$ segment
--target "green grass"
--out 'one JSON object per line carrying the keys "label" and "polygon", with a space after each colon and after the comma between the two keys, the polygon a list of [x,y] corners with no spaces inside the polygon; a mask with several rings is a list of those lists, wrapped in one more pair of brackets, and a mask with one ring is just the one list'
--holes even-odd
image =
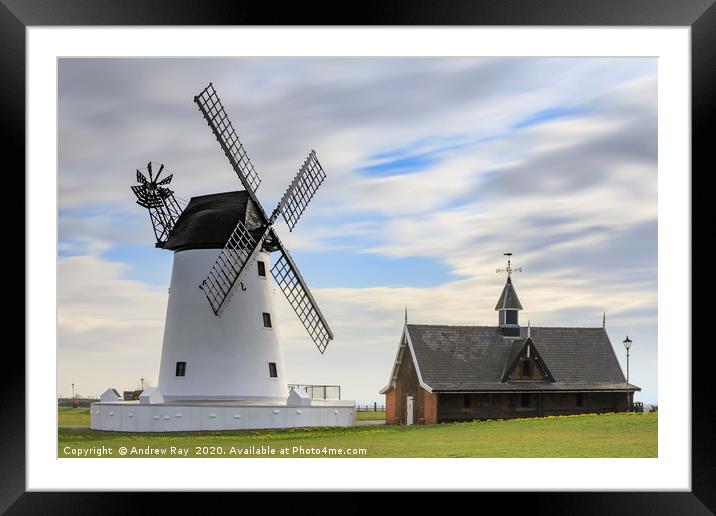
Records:
{"label": "green grass", "polygon": [[356,419],[360,421],[363,420],[385,420],[385,411],[356,411]]}
{"label": "green grass", "polygon": [[[165,450],[163,457],[180,456],[171,452],[171,447],[186,449],[188,456],[204,456],[197,447],[216,447],[205,451],[222,451],[217,457],[266,456],[266,450],[273,450],[276,457],[328,456],[324,454],[305,454],[294,448],[326,450],[337,449],[345,450],[366,449],[362,457],[657,457],[658,413],[610,414],[445,424],[425,426],[359,426],[344,428],[331,428],[150,434],[130,434],[59,427],[59,457],[73,457],[82,449],[94,457],[100,449],[106,457],[118,457],[119,447],[143,449],[150,448]],[[80,414],[66,417],[75,422]],[[128,457],[147,456],[129,453]]]}
{"label": "green grass", "polygon": [[76,408],[62,407],[58,407],[58,426],[62,427],[65,426],[84,426],[89,427],[90,423],[90,411],[89,407],[80,407]]}

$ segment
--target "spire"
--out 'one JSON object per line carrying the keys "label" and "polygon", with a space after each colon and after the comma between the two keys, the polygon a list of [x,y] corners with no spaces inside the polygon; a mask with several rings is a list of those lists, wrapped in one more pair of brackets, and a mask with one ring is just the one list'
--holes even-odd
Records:
{"label": "spire", "polygon": [[509,276],[498,301],[495,307],[495,311],[504,310],[521,310],[523,309],[510,278]]}
{"label": "spire", "polygon": [[495,272],[500,273],[507,272],[507,279],[501,295],[495,308],[496,311],[503,310],[521,310],[523,309],[520,303],[511,279],[511,274],[514,272],[522,272],[522,267],[514,268],[511,265],[511,251],[503,254],[508,257],[506,268],[498,268]]}
{"label": "spire", "polygon": [[405,323],[407,326],[408,320],[408,310],[406,305],[405,310]]}
{"label": "spire", "polygon": [[603,312],[603,315],[602,328],[605,328],[606,326],[606,312]]}
{"label": "spire", "polygon": [[527,337],[528,338],[532,337],[531,336],[531,322],[532,321],[528,320]]}
{"label": "spire", "polygon": [[502,269],[497,269],[497,273],[507,272],[507,277],[506,282],[499,299],[494,309],[499,312],[498,322],[504,336],[520,336],[520,329],[518,321],[518,312],[523,309],[511,279],[512,272],[520,272],[522,268],[513,268],[511,265],[511,259],[512,253],[504,253],[508,258],[507,263],[507,267]]}

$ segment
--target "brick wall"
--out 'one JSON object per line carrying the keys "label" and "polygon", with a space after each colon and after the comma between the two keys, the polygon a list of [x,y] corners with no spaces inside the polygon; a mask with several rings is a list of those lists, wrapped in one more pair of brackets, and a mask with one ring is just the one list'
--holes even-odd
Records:
{"label": "brick wall", "polygon": [[395,405],[396,392],[396,388],[391,388],[385,393],[386,409],[386,424],[397,424],[396,403]]}
{"label": "brick wall", "polygon": [[407,424],[407,400],[409,396],[413,396],[413,423],[418,425],[425,424],[436,424],[438,420],[438,399],[437,395],[430,393],[420,386],[415,366],[409,348],[406,347],[400,357],[400,363],[397,370],[397,377],[395,387],[390,389],[386,392],[386,424]]}
{"label": "brick wall", "polygon": [[424,415],[424,424],[436,424],[437,422],[438,395],[433,393],[428,392],[422,388],[421,390],[423,395]]}

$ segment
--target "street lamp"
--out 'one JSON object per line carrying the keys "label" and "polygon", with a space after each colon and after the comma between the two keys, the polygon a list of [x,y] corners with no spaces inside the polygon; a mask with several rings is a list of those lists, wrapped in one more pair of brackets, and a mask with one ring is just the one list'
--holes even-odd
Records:
{"label": "street lamp", "polygon": [[626,350],[627,362],[627,367],[626,384],[627,406],[627,412],[630,412],[630,408],[629,385],[629,365],[630,349],[632,344],[632,340],[627,335],[623,343]]}

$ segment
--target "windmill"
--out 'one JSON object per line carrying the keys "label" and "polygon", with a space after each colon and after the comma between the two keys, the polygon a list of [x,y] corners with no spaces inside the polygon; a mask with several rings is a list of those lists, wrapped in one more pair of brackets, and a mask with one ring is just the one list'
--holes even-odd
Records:
{"label": "windmill", "polygon": [[272,318],[274,309],[272,284],[266,273],[271,253],[279,256],[270,270],[275,281],[322,355],[334,335],[291,256],[277,234],[275,223],[280,215],[292,232],[327,175],[312,149],[271,214],[267,214],[256,194],[261,181],[211,82],[194,100],[240,181],[243,190],[193,197],[182,210],[169,186],[173,175],[160,178],[165,166],[150,162],[144,170],[137,170],[137,185],[131,187],[140,205],[149,211],[157,247],[174,252],[158,388],[164,400],[285,400],[288,393],[277,329]]}

